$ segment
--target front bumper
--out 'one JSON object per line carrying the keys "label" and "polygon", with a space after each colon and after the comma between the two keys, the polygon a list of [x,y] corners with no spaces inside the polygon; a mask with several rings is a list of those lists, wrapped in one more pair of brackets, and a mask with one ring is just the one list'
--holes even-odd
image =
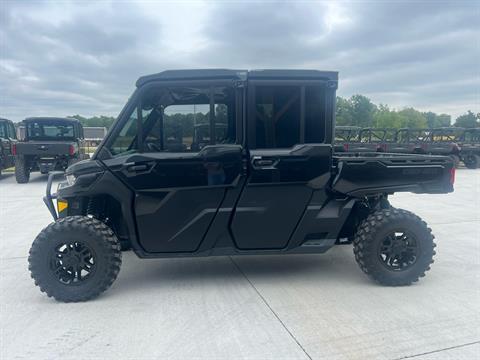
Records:
{"label": "front bumper", "polygon": [[57,175],[62,175],[65,173],[62,171],[54,171],[49,173],[49,175],[47,183],[46,194],[43,198],[43,200],[48,209],[52,216],[55,221],[58,219],[58,214],[53,202],[53,200],[58,198],[58,194],[56,193],[51,194],[51,189],[54,177]]}

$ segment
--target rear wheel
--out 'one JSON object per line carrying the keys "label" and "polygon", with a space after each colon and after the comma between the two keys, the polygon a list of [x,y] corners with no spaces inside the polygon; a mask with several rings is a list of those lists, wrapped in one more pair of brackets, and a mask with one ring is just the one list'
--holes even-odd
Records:
{"label": "rear wheel", "polygon": [[17,183],[27,183],[29,182],[30,174],[30,170],[27,165],[24,157],[21,156],[16,158],[15,167],[15,175]]}
{"label": "rear wheel", "polygon": [[465,155],[464,161],[463,161],[466,167],[470,169],[475,169],[480,167],[480,155],[470,154],[466,156]]}
{"label": "rear wheel", "polygon": [[359,226],[354,241],[354,252],[356,260],[363,272],[375,281],[384,285],[394,286],[409,285],[425,275],[433,261],[435,245],[433,241],[434,237],[424,221],[412,213],[405,210],[392,208],[377,211],[368,216]]}
{"label": "rear wheel", "polygon": [[30,250],[29,260],[29,269],[36,285],[50,297],[54,297],[57,301],[70,302],[86,301],[96,297],[109,288],[116,278],[119,272],[121,263],[121,254],[119,242],[110,228],[100,221],[86,216],[71,216],[59,220],[44,228],[34,241]]}

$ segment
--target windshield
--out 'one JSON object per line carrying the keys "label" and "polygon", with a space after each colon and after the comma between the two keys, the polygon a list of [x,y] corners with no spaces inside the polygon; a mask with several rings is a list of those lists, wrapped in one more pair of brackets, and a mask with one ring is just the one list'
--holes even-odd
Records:
{"label": "windshield", "polygon": [[70,123],[55,121],[35,121],[33,122],[28,122],[26,126],[27,130],[27,135],[28,139],[33,140],[53,140],[74,139],[74,125]]}

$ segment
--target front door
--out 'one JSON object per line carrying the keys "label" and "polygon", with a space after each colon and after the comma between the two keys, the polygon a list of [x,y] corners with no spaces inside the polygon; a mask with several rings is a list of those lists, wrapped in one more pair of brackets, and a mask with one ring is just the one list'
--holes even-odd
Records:
{"label": "front door", "polygon": [[135,191],[134,208],[140,245],[148,252],[154,253],[171,252],[195,252],[199,247],[224,198],[227,190],[239,186],[239,180],[243,173],[242,159],[243,147],[237,144],[237,132],[236,119],[239,115],[239,93],[236,88],[217,85],[204,86],[176,87],[154,87],[139,93],[136,106],[141,103],[141,110],[135,106],[125,113],[130,114],[118,128],[109,147],[112,157],[104,161],[112,171]]}
{"label": "front door", "polygon": [[14,165],[14,157],[12,149],[13,144],[16,143],[16,134],[15,129],[13,123],[7,121],[3,121],[5,122],[0,122],[0,148],[3,153],[0,161],[4,163],[0,164],[5,168],[8,168]]}
{"label": "front door", "polygon": [[234,212],[231,224],[231,232],[237,247],[243,250],[261,250],[286,248],[292,235],[315,191],[324,192],[326,185],[330,178],[331,165],[332,115],[333,109],[326,108],[326,104],[331,104],[327,97],[332,95],[332,90],[327,88],[325,82],[284,84],[277,80],[275,84],[259,81],[250,81],[248,85],[248,133],[250,153],[249,164],[249,175]]}

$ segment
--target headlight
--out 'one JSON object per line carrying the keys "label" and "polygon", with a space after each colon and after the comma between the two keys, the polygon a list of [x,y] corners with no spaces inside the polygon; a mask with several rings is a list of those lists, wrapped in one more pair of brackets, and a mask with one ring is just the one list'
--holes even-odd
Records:
{"label": "headlight", "polygon": [[66,175],[66,178],[68,186],[71,186],[75,184],[76,178],[74,174],[68,174],[70,175]]}

